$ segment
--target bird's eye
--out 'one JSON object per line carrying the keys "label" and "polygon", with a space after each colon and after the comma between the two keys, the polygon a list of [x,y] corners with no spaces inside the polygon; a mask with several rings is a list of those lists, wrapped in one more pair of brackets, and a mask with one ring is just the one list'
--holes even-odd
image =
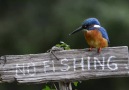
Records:
{"label": "bird's eye", "polygon": [[88,27],[85,25],[83,25],[83,28],[86,29]]}

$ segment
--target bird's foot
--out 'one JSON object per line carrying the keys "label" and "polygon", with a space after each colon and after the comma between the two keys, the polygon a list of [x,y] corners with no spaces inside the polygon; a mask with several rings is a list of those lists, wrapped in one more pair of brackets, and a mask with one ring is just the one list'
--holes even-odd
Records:
{"label": "bird's foot", "polygon": [[103,48],[98,48],[98,53],[100,53],[102,49]]}
{"label": "bird's foot", "polygon": [[88,51],[91,51],[93,49],[91,48],[90,47]]}

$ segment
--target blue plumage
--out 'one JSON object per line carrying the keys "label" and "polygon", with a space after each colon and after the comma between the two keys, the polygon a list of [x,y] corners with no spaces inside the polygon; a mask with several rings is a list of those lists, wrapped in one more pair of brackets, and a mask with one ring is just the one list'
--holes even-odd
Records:
{"label": "blue plumage", "polygon": [[[83,27],[85,28],[86,25],[86,29],[89,30],[95,30],[96,29],[100,31],[104,39],[105,38],[108,42],[109,43],[110,43],[107,32],[102,26],[101,28],[100,21],[99,23],[98,19],[94,18],[89,18],[85,20],[84,20],[82,24]],[[99,28],[93,27],[91,26],[93,25],[99,25],[100,27]]]}
{"label": "blue plumage", "polygon": [[98,30],[100,31],[104,39],[105,38],[108,42],[109,43],[110,43],[108,35],[106,29],[102,27],[101,26]]}
{"label": "blue plumage", "polygon": [[95,27],[90,27],[86,29],[91,30],[96,30],[96,29],[100,31],[102,35],[102,37],[106,39],[108,42],[109,43],[110,43],[108,35],[106,29],[102,27],[97,28]]}
{"label": "blue plumage", "polygon": [[89,18],[85,20],[84,20],[82,24],[82,26],[87,25],[85,26],[96,25],[100,25],[100,21],[99,23],[98,19],[94,18]]}
{"label": "blue plumage", "polygon": [[98,19],[94,18],[89,18],[85,20],[84,20],[81,26],[75,30],[71,33],[68,35],[71,35],[82,30],[84,30],[84,35],[87,42],[90,47],[89,50],[90,52],[92,49],[93,48],[98,48],[98,53],[100,53],[102,48],[108,47],[109,42],[110,44],[109,38],[107,32],[105,28],[101,27],[100,22],[99,23]]}

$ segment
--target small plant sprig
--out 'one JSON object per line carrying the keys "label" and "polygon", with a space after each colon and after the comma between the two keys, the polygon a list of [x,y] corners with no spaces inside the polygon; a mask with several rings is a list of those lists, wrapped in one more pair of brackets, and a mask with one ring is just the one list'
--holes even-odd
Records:
{"label": "small plant sprig", "polygon": [[57,47],[63,48],[65,50],[70,50],[70,45],[67,44],[62,41],[59,42],[61,43],[54,45]]}
{"label": "small plant sprig", "polygon": [[44,86],[46,87],[41,90],[51,90],[49,86],[47,85]]}
{"label": "small plant sprig", "polygon": [[[60,43],[55,45],[56,47],[63,48],[65,50],[70,50],[71,48],[69,47],[71,46],[62,41],[60,41]],[[51,87],[46,84],[44,88],[41,90],[57,90],[55,86],[55,89],[51,88],[49,88]],[[78,86],[78,82],[76,81],[77,82],[73,82],[73,84],[76,88]]]}

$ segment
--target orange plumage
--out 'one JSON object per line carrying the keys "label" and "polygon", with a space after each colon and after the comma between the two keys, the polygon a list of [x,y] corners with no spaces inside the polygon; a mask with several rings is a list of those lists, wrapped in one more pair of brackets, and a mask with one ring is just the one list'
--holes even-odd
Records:
{"label": "orange plumage", "polygon": [[90,47],[89,51],[90,50],[93,48],[98,48],[98,52],[99,52],[102,50],[100,49],[108,46],[108,41],[104,38],[103,38],[101,33],[99,32],[101,31],[95,30],[90,30],[88,31],[89,30],[84,31],[84,35],[87,42]]}
{"label": "orange plumage", "polygon": [[106,31],[100,24],[100,22],[95,18],[89,18],[85,20],[84,21],[80,27],[75,30],[71,33],[69,34],[71,35],[82,30],[84,30],[84,35],[87,42],[90,47],[89,50],[91,51],[92,48],[98,48],[98,52],[100,53],[101,52],[101,48],[108,47],[109,42],[110,43],[107,32]]}

